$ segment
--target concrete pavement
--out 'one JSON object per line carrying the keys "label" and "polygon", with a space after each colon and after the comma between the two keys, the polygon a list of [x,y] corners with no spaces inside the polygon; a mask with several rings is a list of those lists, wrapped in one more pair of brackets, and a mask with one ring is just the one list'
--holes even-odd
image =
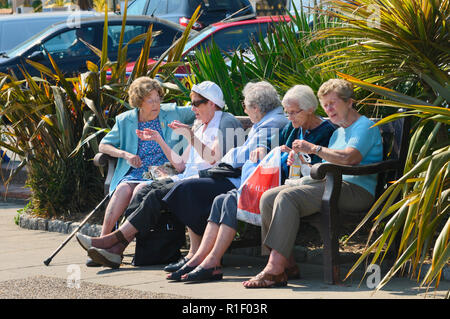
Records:
{"label": "concrete pavement", "polygon": [[[97,285],[111,292],[121,289],[136,293],[135,298],[256,299],[407,299],[444,298],[450,287],[450,282],[442,281],[437,291],[418,288],[417,282],[406,278],[395,278],[380,291],[375,293],[370,287],[371,282],[364,279],[359,286],[362,276],[360,271],[342,285],[334,286],[324,284],[322,280],[322,266],[300,263],[302,279],[290,281],[287,287],[267,289],[244,289],[241,282],[258,273],[265,264],[265,258],[230,255],[224,256],[224,280],[217,282],[192,284],[167,281],[162,266],[136,267],[131,265],[134,244],[130,245],[125,252],[124,265],[115,271],[107,268],[89,268],[84,265],[87,255],[74,238],[56,255],[48,267],[42,263],[64,240],[68,235],[57,233],[23,229],[14,224],[14,218],[23,204],[11,202],[0,202],[0,298],[21,298],[19,293],[12,294],[10,289],[20,289],[22,282],[28,282],[24,289],[34,291],[32,296],[24,294],[22,298],[52,298],[45,289],[49,279],[57,280],[64,288],[56,298],[102,298],[96,294],[90,295],[88,291]],[[345,274],[350,265],[344,265],[341,274]]]}

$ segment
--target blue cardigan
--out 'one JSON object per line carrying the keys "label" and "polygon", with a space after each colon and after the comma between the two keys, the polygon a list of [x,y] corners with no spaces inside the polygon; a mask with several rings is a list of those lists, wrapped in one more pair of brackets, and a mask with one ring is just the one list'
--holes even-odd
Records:
{"label": "blue cardigan", "polygon": [[[109,133],[102,139],[101,143],[105,144],[109,144],[119,149],[124,150],[132,154],[137,154],[138,142],[138,138],[135,131],[138,127],[138,114],[139,110],[137,108],[122,113],[117,116],[115,124]],[[188,124],[192,124],[195,119],[195,115],[190,107],[180,107],[173,103],[161,104],[159,118],[162,131],[162,137],[168,146],[181,154],[183,150],[186,146],[188,142],[182,136],[175,133],[168,126],[172,121],[176,120]],[[126,160],[122,158],[118,158],[117,165],[111,183],[109,191],[112,193],[131,167]]]}

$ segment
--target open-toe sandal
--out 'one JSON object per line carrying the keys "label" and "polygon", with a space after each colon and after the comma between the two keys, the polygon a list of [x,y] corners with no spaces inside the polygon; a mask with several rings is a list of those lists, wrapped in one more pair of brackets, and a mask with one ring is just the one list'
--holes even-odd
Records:
{"label": "open-toe sandal", "polygon": [[[244,286],[247,288],[263,288],[282,287],[287,285],[287,276],[285,272],[283,272],[280,274],[276,275],[270,274],[263,272],[261,272],[256,276],[248,281],[252,283],[252,285],[250,286]],[[272,283],[267,283],[270,282]]]}
{"label": "open-toe sandal", "polygon": [[190,272],[194,270],[197,266],[192,266],[192,267],[185,264],[185,265],[178,270],[169,274],[165,279],[177,281],[181,281],[181,277],[185,274]]}
{"label": "open-toe sandal", "polygon": [[183,257],[176,262],[170,264],[164,267],[164,271],[172,273],[178,270],[184,266],[190,259],[191,258]]}
{"label": "open-toe sandal", "polygon": [[184,282],[201,282],[214,281],[221,280],[223,277],[223,273],[219,273],[213,274],[214,272],[222,269],[222,267],[218,266],[210,268],[207,269],[200,266],[197,266],[193,271],[189,272],[186,276],[180,279]]}

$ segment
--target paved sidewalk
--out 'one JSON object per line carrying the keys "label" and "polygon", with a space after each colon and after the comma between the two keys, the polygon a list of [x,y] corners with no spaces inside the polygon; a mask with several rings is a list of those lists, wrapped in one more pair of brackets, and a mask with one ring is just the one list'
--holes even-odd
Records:
{"label": "paved sidewalk", "polygon": [[[332,286],[322,283],[322,266],[300,263],[303,279],[290,281],[287,287],[279,288],[250,290],[243,288],[241,282],[258,273],[265,264],[265,258],[228,255],[224,256],[224,280],[218,282],[193,284],[170,282],[165,279],[166,273],[162,270],[162,266],[140,267],[132,267],[131,262],[134,245],[130,245],[125,252],[124,264],[118,271],[105,268],[89,268],[84,265],[87,255],[74,238],[56,256],[48,267],[42,263],[65,239],[68,235],[57,233],[23,229],[14,224],[14,218],[18,209],[22,208],[24,204],[0,202],[0,240],[1,244],[0,259],[0,298],[166,298],[251,299],[366,299],[443,298],[450,288],[450,282],[442,281],[438,291],[419,289],[417,282],[404,278],[396,278],[381,291],[373,293],[364,280],[359,288],[361,273],[354,275],[352,280],[341,286]],[[79,282],[75,281],[79,277]]]}

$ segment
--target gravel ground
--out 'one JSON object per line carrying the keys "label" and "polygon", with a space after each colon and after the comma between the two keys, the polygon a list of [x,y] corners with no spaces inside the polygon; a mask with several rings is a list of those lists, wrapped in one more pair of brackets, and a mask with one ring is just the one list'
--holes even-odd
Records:
{"label": "gravel ground", "polygon": [[67,281],[62,279],[43,276],[37,276],[24,279],[0,282],[0,299],[175,299],[186,298],[181,296],[169,294],[163,294],[133,290],[86,282],[81,281],[79,288],[69,288]]}

